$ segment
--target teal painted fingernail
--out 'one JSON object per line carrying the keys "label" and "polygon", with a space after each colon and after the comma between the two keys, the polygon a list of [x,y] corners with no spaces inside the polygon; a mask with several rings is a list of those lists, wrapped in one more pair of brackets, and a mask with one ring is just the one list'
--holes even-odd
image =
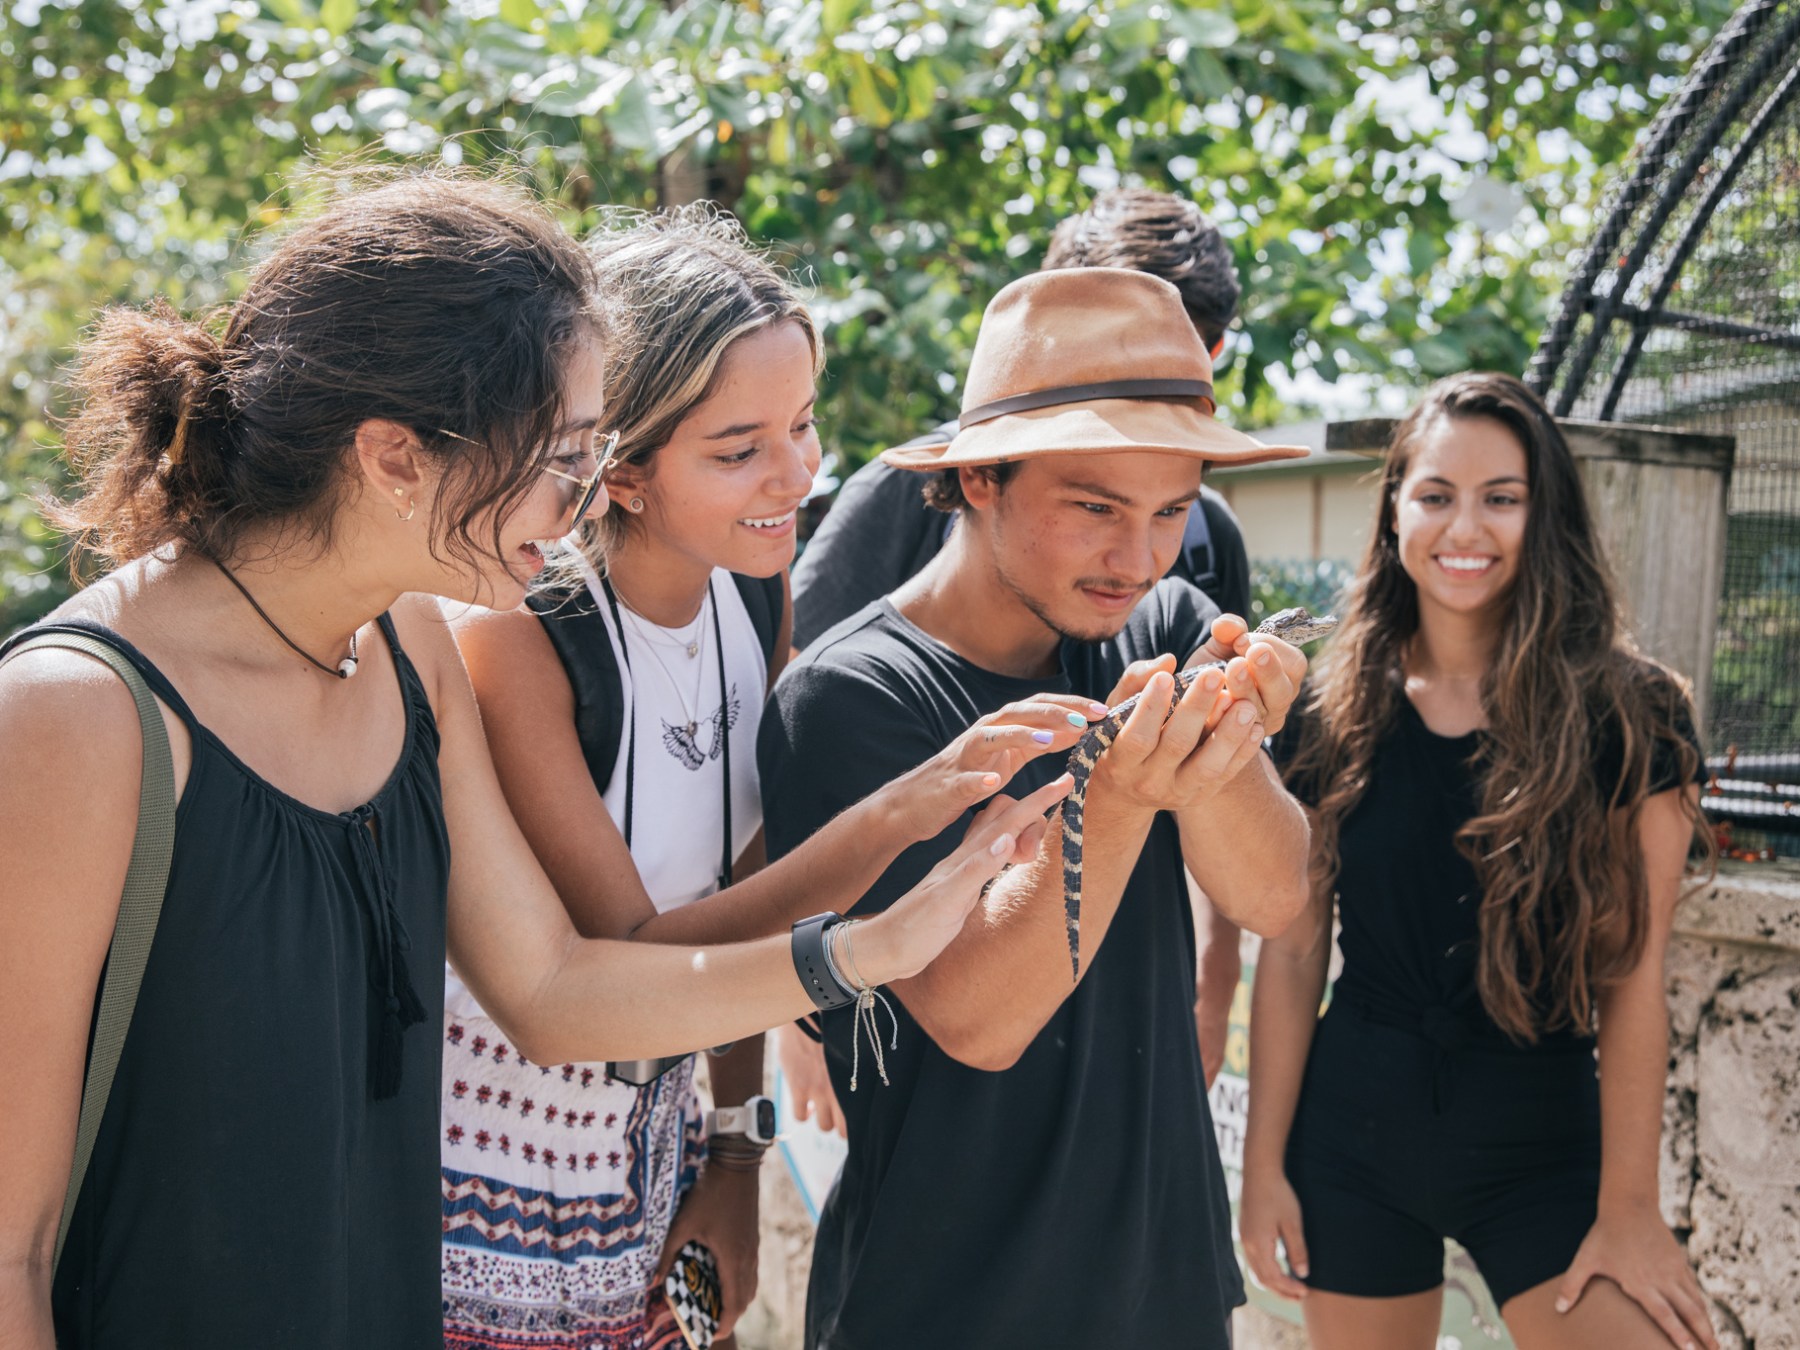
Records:
{"label": "teal painted fingernail", "polygon": [[1085,729],[1088,724],[1086,718],[1079,714],[1071,712],[1066,715],[1070,725],[1078,729]]}
{"label": "teal painted fingernail", "polygon": [[1053,742],[1054,738],[1054,733],[1048,730],[1039,729],[1032,732],[1032,736],[1033,740],[1041,744],[1049,744]]}

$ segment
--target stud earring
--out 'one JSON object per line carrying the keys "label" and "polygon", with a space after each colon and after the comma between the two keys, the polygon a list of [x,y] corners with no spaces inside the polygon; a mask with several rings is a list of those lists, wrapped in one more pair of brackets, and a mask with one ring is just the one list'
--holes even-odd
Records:
{"label": "stud earring", "polygon": [[645,507],[645,501],[640,497],[633,496],[627,503],[628,509],[634,513],[641,513]]}

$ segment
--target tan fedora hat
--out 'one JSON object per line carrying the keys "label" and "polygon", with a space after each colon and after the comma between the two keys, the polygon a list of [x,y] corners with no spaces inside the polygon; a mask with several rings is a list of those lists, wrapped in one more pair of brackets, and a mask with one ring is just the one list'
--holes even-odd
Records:
{"label": "tan fedora hat", "polygon": [[947,444],[897,447],[883,452],[883,461],[900,468],[923,471],[1012,461],[1036,455],[1161,451],[1239,465],[1306,456],[1306,447],[1266,445],[1215,420],[1211,359],[1173,284],[1135,270],[1092,267],[1039,272],[1009,284],[995,296],[984,314],[963,395],[959,433]]}

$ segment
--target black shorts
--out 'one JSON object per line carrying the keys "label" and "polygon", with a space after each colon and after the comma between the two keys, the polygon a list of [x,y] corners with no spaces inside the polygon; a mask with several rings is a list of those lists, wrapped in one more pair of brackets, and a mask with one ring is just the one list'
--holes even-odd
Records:
{"label": "black shorts", "polygon": [[1389,1297],[1422,1293],[1443,1283],[1446,1237],[1467,1248],[1497,1304],[1566,1272],[1595,1218],[1599,1182],[1600,1142],[1598,1087],[1592,1047],[1567,1042],[1533,1051],[1440,1047],[1420,1033],[1376,1024],[1335,1000],[1315,1033],[1285,1162],[1302,1209],[1311,1287],[1347,1295]]}

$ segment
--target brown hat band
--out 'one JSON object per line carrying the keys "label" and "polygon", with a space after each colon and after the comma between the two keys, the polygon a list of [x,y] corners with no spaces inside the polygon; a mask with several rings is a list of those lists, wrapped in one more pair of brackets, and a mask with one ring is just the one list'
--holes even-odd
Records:
{"label": "brown hat band", "polygon": [[1052,406],[1106,399],[1142,399],[1203,398],[1216,407],[1213,385],[1208,381],[1176,379],[1137,379],[1064,386],[1003,398],[963,412],[959,419],[959,425],[966,428],[1004,416]]}

